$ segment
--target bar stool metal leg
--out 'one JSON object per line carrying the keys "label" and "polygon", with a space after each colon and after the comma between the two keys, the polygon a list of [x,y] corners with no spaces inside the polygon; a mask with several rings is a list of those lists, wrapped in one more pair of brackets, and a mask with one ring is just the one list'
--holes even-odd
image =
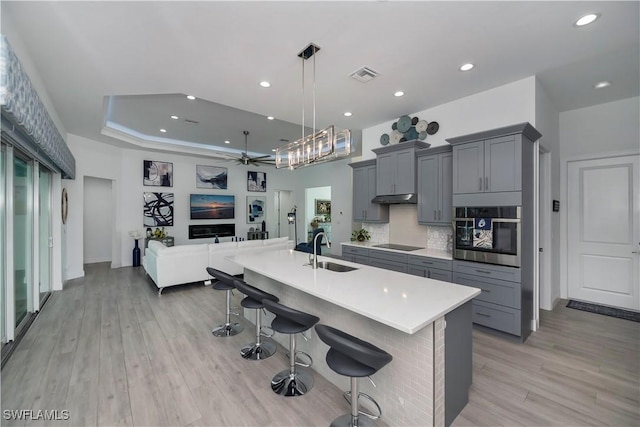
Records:
{"label": "bar stool metal leg", "polygon": [[276,353],[276,345],[272,342],[262,342],[261,338],[262,334],[261,316],[260,309],[256,309],[256,339],[255,343],[246,345],[241,349],[241,354],[243,358],[251,360],[260,360],[265,359]]}
{"label": "bar stool metal leg", "polygon": [[244,326],[236,322],[231,324],[231,290],[226,290],[226,323],[216,327],[212,330],[212,334],[217,337],[233,336],[238,334],[244,330]]}
{"label": "bar stool metal leg", "polygon": [[307,369],[296,369],[296,334],[290,334],[289,364],[289,368],[282,371],[275,375],[271,382],[271,388],[277,394],[289,397],[303,395],[313,388],[314,381],[313,376]]}
{"label": "bar stool metal leg", "polygon": [[[358,378],[354,377],[350,377],[351,389],[349,392],[345,392],[345,399],[350,402],[351,410],[350,414],[343,415],[337,418],[331,423],[330,427],[376,427],[377,425],[374,420],[380,418],[382,413],[378,404],[375,400],[368,395],[359,392]],[[364,397],[372,402],[378,411],[377,415],[364,412],[359,409],[358,400],[360,396]],[[354,400],[353,396],[357,396]],[[364,417],[359,416],[364,414]]]}

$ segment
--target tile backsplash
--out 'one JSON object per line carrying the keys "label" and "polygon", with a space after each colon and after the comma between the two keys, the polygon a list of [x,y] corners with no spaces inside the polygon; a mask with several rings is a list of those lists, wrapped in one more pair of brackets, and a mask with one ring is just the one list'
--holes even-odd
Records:
{"label": "tile backsplash", "polygon": [[371,240],[378,242],[388,242],[416,246],[424,246],[430,249],[452,252],[452,232],[451,227],[445,226],[427,226],[418,224],[417,217],[417,206],[413,205],[391,205],[389,215],[389,223],[385,224],[375,224],[363,223],[362,227],[368,231],[371,235]]}

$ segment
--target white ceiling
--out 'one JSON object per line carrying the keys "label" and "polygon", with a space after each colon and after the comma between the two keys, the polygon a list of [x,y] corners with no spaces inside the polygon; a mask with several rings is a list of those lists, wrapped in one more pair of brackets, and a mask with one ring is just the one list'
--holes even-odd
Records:
{"label": "white ceiling", "polygon": [[[560,112],[639,95],[640,89],[640,2],[482,2],[362,2],[242,2],[17,2],[1,1],[2,30],[10,41],[17,36],[32,58],[67,132],[120,146],[145,145],[145,141],[173,139],[244,150],[243,130],[250,130],[249,151],[269,154],[284,139],[299,139],[303,100],[301,61],[296,55],[311,41],[322,48],[316,55],[316,128],[334,124],[340,128],[361,129],[536,74]],[[365,64],[381,74],[369,83],[360,83],[347,76]],[[311,65],[307,60],[306,126],[312,126]],[[601,18],[587,27],[573,27],[574,20],[589,12],[601,13]],[[107,119],[138,134],[134,137],[104,128]],[[600,80],[612,80],[612,87],[596,90],[592,86]],[[457,70],[464,62],[477,64],[474,70],[464,73]],[[266,90],[258,85],[263,79],[273,84]],[[397,99],[392,94],[399,89],[407,94]],[[197,101],[187,101],[183,94],[196,95]],[[169,114],[178,114],[181,120],[170,120]],[[199,121],[196,125],[184,122],[184,118]],[[342,116],[346,110],[354,114],[349,118]],[[274,116],[278,120],[266,121],[266,115]],[[106,98],[113,95],[110,110]]]}

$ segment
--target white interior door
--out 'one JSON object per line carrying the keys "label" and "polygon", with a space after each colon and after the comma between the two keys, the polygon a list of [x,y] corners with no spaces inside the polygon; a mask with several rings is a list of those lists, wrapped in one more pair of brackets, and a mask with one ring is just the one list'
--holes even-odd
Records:
{"label": "white interior door", "polygon": [[638,182],[639,155],[569,162],[568,167],[568,298],[635,310],[640,310],[640,259],[640,206]]}

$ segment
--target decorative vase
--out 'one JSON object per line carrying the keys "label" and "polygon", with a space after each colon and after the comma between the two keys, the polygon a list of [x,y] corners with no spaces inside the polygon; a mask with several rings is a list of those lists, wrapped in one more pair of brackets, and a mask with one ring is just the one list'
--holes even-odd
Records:
{"label": "decorative vase", "polygon": [[140,249],[138,245],[138,239],[135,239],[135,246],[132,253],[133,257],[133,266],[136,267],[140,266],[140,257],[141,253]]}
{"label": "decorative vase", "polygon": [[358,235],[357,237],[357,241],[361,242],[365,241],[365,237],[362,235]]}

